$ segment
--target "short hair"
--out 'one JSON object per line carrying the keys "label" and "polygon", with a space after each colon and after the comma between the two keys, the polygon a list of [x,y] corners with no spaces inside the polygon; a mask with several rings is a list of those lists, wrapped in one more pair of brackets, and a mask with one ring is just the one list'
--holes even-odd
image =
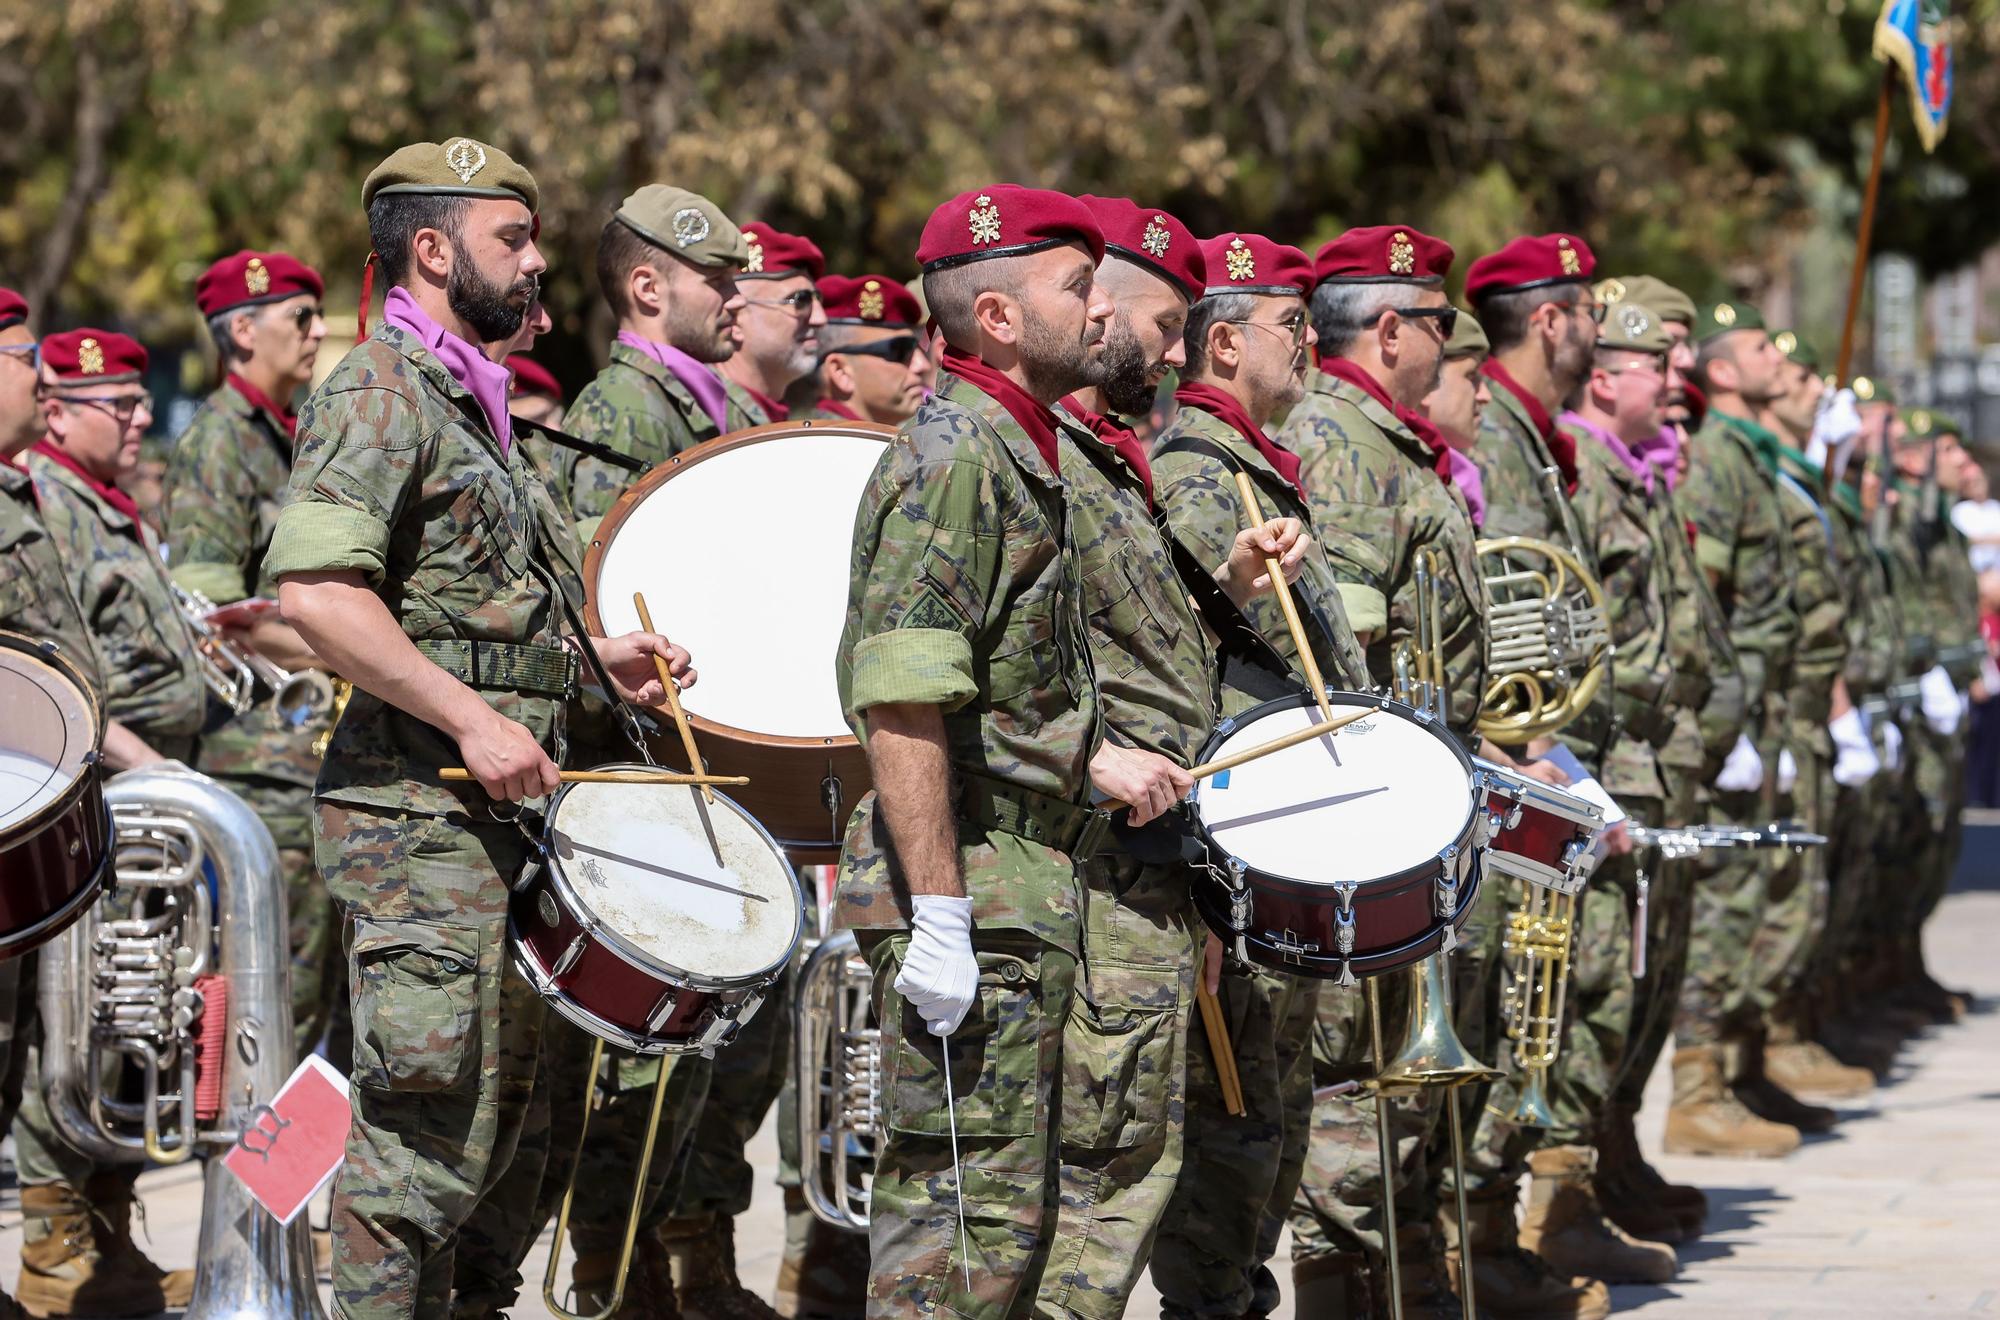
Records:
{"label": "short hair", "polygon": [[1585,286],[1574,282],[1489,294],[1476,304],[1477,317],[1490,342],[1492,352],[1496,353],[1515,347],[1526,340],[1533,313],[1543,305],[1557,303],[1568,307],[1576,302]]}
{"label": "short hair", "polygon": [[948,342],[962,350],[970,350],[976,342],[977,328],[972,306],[981,292],[996,291],[1019,297],[1019,284],[1012,265],[1014,258],[996,258],[925,272],[922,278],[925,305]]}
{"label": "short hair", "polygon": [[1191,377],[1206,372],[1208,364],[1207,342],[1210,329],[1217,323],[1250,320],[1256,311],[1258,295],[1234,291],[1203,296],[1191,306],[1184,331],[1184,341],[1186,357],[1185,376]]}
{"label": "short hair", "polygon": [[464,216],[471,199],[459,196],[413,193],[382,193],[368,207],[368,221],[371,244],[384,275],[391,284],[403,284],[410,272],[413,240],[418,232],[427,228],[439,230],[455,245],[461,240]]}
{"label": "short hair", "polygon": [[1709,366],[1718,359],[1725,359],[1734,364],[1736,360],[1734,349],[1728,346],[1735,336],[1728,332],[1710,338],[1702,343],[1698,350],[1694,371],[1701,386],[1706,392],[1710,387]]}
{"label": "short hair", "polygon": [[1365,329],[1378,319],[1382,311],[1399,305],[1410,306],[1406,300],[1427,287],[1411,283],[1363,283],[1327,281],[1315,287],[1308,304],[1320,356],[1342,357]]}
{"label": "short hair", "polygon": [[623,317],[632,310],[629,289],[630,274],[639,266],[652,265],[664,271],[669,253],[614,216],[607,221],[601,232],[597,252],[596,273],[601,292],[614,314]]}
{"label": "short hair", "polygon": [[239,306],[224,311],[208,318],[206,323],[209,334],[225,365],[235,361],[240,357],[240,351],[233,338],[232,327],[236,317],[256,310]]}

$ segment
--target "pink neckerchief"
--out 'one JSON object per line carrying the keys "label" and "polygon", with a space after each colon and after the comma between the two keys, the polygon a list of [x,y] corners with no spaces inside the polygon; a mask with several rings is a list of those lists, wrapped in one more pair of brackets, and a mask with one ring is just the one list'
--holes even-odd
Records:
{"label": "pink neckerchief", "polygon": [[1664,482],[1669,493],[1674,490],[1678,475],[1678,459],[1681,442],[1680,432],[1671,425],[1663,425],[1657,434],[1633,447],[1634,454],[1649,464]]}
{"label": "pink neckerchief", "polygon": [[503,363],[495,363],[470,342],[445,330],[419,306],[405,288],[399,285],[390,290],[385,300],[383,319],[415,337],[436,357],[455,381],[473,395],[504,455],[510,450],[512,434],[508,401],[512,375]]}
{"label": "pink neckerchief", "polygon": [[675,347],[646,338],[629,331],[619,331],[618,342],[645,354],[666,368],[686,387],[720,431],[728,432],[726,387],[720,375],[709,366]]}
{"label": "pink neckerchief", "polygon": [[1465,499],[1473,525],[1477,528],[1483,527],[1485,504],[1483,492],[1483,481],[1478,467],[1474,461],[1456,449],[1447,449],[1446,459],[1451,469],[1452,483]]}
{"label": "pink neckerchief", "polygon": [[1655,471],[1650,464],[1617,436],[1591,422],[1574,410],[1566,410],[1559,416],[1559,422],[1570,423],[1595,439],[1641,482],[1648,495],[1653,492]]}

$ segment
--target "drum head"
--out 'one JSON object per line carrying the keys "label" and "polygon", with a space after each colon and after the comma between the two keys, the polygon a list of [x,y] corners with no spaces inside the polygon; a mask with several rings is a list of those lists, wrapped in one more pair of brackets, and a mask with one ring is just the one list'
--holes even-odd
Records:
{"label": "drum head", "polygon": [[549,831],[553,865],[581,914],[628,953],[663,973],[683,973],[705,985],[744,983],[765,977],[789,960],[802,931],[802,903],[797,880],[781,851],[749,815],[720,793],[705,811],[723,860],[719,865],[704,828],[700,790],[678,785],[576,783],[564,787],[550,807]]}
{"label": "drum head", "polygon": [[98,704],[66,666],[61,668],[36,652],[31,642],[9,635],[0,635],[0,710],[7,713],[0,721],[0,838],[31,823],[66,794],[87,771],[99,743]]}
{"label": "drum head", "polygon": [[[1463,843],[1470,831],[1475,803],[1470,761],[1439,727],[1416,720],[1403,706],[1392,706],[1329,735],[1279,751],[1198,782],[1195,797],[1203,830],[1215,846],[1265,876],[1313,886],[1396,877],[1433,861],[1443,849]],[[1321,720],[1317,707],[1286,700],[1247,711],[1230,731],[1203,751],[1204,762],[1246,750]],[[1372,701],[1353,693],[1334,705],[1335,714]]]}
{"label": "drum head", "polygon": [[854,517],[862,491],[895,432],[865,423],[816,423],[767,426],[699,446],[645,477],[614,506],[593,542],[586,574],[591,610],[606,636],[639,628],[633,592],[643,592],[655,627],[691,653],[701,679],[682,699],[688,713],[710,722],[762,735],[802,739],[852,738],[838,698],[833,661],[847,610]]}

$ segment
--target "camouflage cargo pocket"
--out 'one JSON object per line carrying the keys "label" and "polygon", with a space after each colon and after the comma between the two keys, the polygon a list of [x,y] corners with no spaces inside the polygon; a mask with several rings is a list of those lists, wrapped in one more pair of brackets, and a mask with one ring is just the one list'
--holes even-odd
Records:
{"label": "camouflage cargo pocket", "polygon": [[475,928],[418,920],[381,920],[357,917],[354,924],[350,958],[355,982],[353,1012],[355,1031],[353,1080],[360,1085],[400,1092],[437,1092],[455,1087],[476,1069],[480,1060],[479,973],[479,932]]}
{"label": "camouflage cargo pocket", "polygon": [[1129,966],[1099,962],[1091,965],[1071,1005],[1062,1040],[1061,1140],[1066,1146],[1103,1150],[1136,1147],[1160,1140],[1167,1121],[1179,1058],[1173,1042],[1182,974],[1178,968]]}
{"label": "camouflage cargo pocket", "polygon": [[957,1133],[962,1137],[1021,1137],[1033,1134],[1043,1121],[1040,1101],[1056,1040],[1041,1002],[1040,970],[1030,957],[979,951],[979,999],[949,1039],[932,1036],[919,1014],[889,984],[885,985],[883,1119],[892,1130],[942,1136],[952,1131],[945,1098],[942,1049],[949,1048]]}

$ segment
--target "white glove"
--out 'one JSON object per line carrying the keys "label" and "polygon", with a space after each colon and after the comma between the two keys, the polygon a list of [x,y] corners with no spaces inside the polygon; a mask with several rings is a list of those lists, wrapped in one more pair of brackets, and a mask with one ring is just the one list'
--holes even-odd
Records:
{"label": "white glove", "polygon": [[1737,742],[1726,758],[1725,763],[1714,783],[1715,788],[1732,792],[1752,792],[1761,788],[1764,780],[1764,766],[1756,748],[1744,734],[1739,734]]}
{"label": "white glove", "polygon": [[1881,768],[1881,763],[1869,739],[1867,726],[1859,709],[1852,709],[1830,721],[1828,728],[1836,749],[1836,760],[1831,772],[1836,783],[1845,787],[1857,787],[1874,777]]}
{"label": "white glove", "polygon": [[1903,762],[1902,753],[1904,736],[1899,726],[1893,720],[1885,719],[1881,728],[1882,759],[1883,767],[1892,772],[1900,770]]}
{"label": "white glove", "polygon": [[977,997],[979,968],[971,943],[972,899],[935,895],[914,895],[912,937],[893,987],[919,1012],[932,1034],[947,1038],[957,1029]]}
{"label": "white glove", "polygon": [[1936,734],[1949,737],[1956,732],[1963,716],[1963,706],[1958,692],[1950,677],[1941,666],[1934,666],[1919,678],[1920,703],[1924,719]]}
{"label": "white glove", "polygon": [[1777,791],[1782,794],[1791,792],[1796,785],[1798,777],[1798,769],[1797,764],[1789,748],[1780,748],[1777,768]]}
{"label": "white glove", "polygon": [[1826,467],[1831,459],[1836,467],[1844,465],[1846,451],[1859,436],[1862,428],[1855,395],[1851,389],[1844,388],[1824,396],[1806,450],[1808,458],[1817,465]]}

